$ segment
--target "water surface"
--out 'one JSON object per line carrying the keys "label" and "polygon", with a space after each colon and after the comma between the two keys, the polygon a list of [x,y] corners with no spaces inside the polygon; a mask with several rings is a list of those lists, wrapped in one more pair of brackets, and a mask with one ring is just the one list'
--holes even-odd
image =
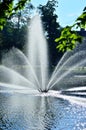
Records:
{"label": "water surface", "polygon": [[47,97],[43,96],[35,96],[26,94],[22,94],[14,93],[16,94],[8,93],[0,93],[0,130],[85,130],[86,128],[86,107],[84,106],[72,103],[67,100],[62,99],[60,98],[48,96]]}

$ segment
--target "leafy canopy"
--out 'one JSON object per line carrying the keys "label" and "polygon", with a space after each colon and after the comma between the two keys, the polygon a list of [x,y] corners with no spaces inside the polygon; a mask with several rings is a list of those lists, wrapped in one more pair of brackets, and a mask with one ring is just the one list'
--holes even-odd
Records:
{"label": "leafy canopy", "polygon": [[81,42],[82,38],[82,37],[74,31],[72,31],[72,27],[70,26],[65,27],[62,31],[61,34],[61,36],[59,38],[55,39],[55,42],[59,43],[59,46],[58,44],[56,48],[60,50],[58,51],[62,51],[62,52],[74,49],[78,40],[78,42]]}
{"label": "leafy canopy", "polygon": [[39,5],[38,9],[40,14],[41,14],[41,16],[43,23],[44,28],[47,33],[46,32],[46,37],[51,40],[52,40],[52,38],[54,43],[54,39],[56,38],[56,35],[58,35],[58,30],[60,27],[59,23],[57,21],[58,16],[55,14],[56,10],[56,7],[58,7],[58,2],[55,0],[47,0],[49,1],[45,4],[47,5]]}
{"label": "leafy canopy", "polygon": [[0,30],[2,30],[4,25],[6,24],[7,19],[8,19],[19,10],[21,10],[24,6],[27,1],[31,1],[29,0],[20,0],[15,4],[14,5],[14,0],[0,0]]}
{"label": "leafy canopy", "polygon": [[55,39],[55,43],[56,41],[57,43],[58,44],[56,48],[60,50],[59,51],[65,52],[66,51],[74,49],[78,41],[80,44],[82,40],[82,37],[74,30],[73,29],[73,28],[77,28],[75,29],[80,28],[86,29],[86,7],[85,7],[82,14],[76,19],[75,23],[71,26],[67,26],[62,30],[61,35],[60,37]]}

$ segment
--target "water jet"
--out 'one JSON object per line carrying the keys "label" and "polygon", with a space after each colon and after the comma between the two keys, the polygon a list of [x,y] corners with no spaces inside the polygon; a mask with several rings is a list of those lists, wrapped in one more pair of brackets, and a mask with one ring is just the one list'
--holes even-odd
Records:
{"label": "water jet", "polygon": [[[58,63],[50,78],[49,69],[49,64],[48,46],[44,33],[41,20],[39,16],[37,15],[31,19],[30,25],[28,29],[28,38],[26,48],[26,55],[18,49],[17,48],[13,48],[7,53],[3,56],[2,60],[2,64],[0,67],[0,84],[4,84],[2,86],[6,85],[14,88],[18,87],[18,89],[22,87],[24,87],[31,90],[37,90],[42,93],[46,93],[50,90],[56,90],[63,91],[70,88],[77,88],[82,87],[86,85],[86,69],[80,69],[86,67],[86,58],[85,60],[86,54],[86,41],[84,38],[83,43],[83,44],[77,45],[77,47],[72,51],[66,52]],[[8,76],[9,74],[9,78]]]}
{"label": "water jet", "polygon": [[77,130],[86,129],[86,40],[83,41],[83,44],[78,45],[73,51],[66,52],[56,66],[54,72],[50,75],[49,70],[50,66],[48,63],[49,61],[48,56],[48,49],[47,42],[44,35],[41,21],[39,16],[37,15],[31,19],[31,23],[29,27],[28,39],[26,48],[26,55],[17,48],[13,48],[7,53],[3,56],[2,61],[2,65],[0,65],[0,129],[7,130],[44,130],[55,130],[53,129],[60,130]]}

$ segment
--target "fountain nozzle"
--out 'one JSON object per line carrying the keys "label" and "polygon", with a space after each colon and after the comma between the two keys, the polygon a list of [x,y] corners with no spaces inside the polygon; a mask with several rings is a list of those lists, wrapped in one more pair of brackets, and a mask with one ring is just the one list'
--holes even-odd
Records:
{"label": "fountain nozzle", "polygon": [[47,93],[49,91],[46,89],[44,90],[40,90],[41,93]]}

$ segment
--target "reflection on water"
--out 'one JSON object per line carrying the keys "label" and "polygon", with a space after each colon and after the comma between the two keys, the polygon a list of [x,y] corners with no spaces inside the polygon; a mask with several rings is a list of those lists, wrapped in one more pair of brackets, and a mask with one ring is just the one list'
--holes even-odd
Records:
{"label": "reflection on water", "polygon": [[56,97],[52,97],[48,96],[49,97],[34,96],[22,94],[8,94],[0,93],[0,130],[84,130],[86,127],[86,107],[74,104],[71,104],[68,100],[64,100]]}

